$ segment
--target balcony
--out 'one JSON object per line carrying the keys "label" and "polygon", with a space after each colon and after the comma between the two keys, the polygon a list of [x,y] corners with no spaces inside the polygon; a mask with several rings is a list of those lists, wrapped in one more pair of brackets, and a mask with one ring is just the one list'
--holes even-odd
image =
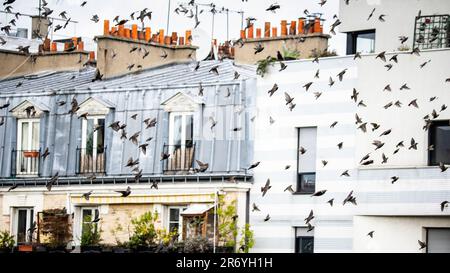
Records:
{"label": "balcony", "polygon": [[191,143],[190,145],[164,145],[163,150],[164,154],[169,154],[170,156],[168,159],[163,161],[163,170],[164,174],[185,174],[189,171],[192,171],[194,167],[195,147],[195,143]]}
{"label": "balcony", "polygon": [[40,172],[39,171],[41,157],[40,154],[40,150],[16,150],[12,150],[11,174],[13,177],[22,176],[39,176]]}
{"label": "balcony", "polygon": [[106,151],[107,151],[106,147],[98,147],[97,149],[89,148],[76,148],[76,160],[77,164],[76,173],[77,175],[90,174],[106,174]]}

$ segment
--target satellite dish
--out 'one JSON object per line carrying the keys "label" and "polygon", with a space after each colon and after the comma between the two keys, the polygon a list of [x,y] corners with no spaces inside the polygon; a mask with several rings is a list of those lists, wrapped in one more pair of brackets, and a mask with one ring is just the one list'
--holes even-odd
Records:
{"label": "satellite dish", "polygon": [[199,48],[196,53],[197,60],[203,60],[209,55],[211,51],[212,39],[209,33],[204,30],[199,28],[197,28],[192,31],[192,43],[194,46],[198,46]]}

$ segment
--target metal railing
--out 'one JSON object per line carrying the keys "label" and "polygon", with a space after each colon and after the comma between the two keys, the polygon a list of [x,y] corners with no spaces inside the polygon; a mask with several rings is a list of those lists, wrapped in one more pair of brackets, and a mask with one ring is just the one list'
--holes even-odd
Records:
{"label": "metal railing", "polygon": [[40,150],[17,150],[13,149],[11,159],[11,177],[22,176],[40,176],[40,167],[41,157]]}
{"label": "metal railing", "polygon": [[76,153],[76,163],[77,165],[76,170],[76,174],[106,174],[106,155],[107,147],[89,148],[78,148],[77,146]]}
{"label": "metal railing", "polygon": [[414,35],[413,48],[419,47],[419,49],[426,49],[441,48],[450,47],[450,15],[446,14],[444,15],[433,15],[416,17],[415,22],[415,28]]}
{"label": "metal railing", "polygon": [[163,154],[170,155],[168,159],[164,160],[163,165],[163,171],[165,174],[169,173],[173,173],[186,172],[194,168],[195,156],[195,143],[188,145],[164,145],[163,150]]}

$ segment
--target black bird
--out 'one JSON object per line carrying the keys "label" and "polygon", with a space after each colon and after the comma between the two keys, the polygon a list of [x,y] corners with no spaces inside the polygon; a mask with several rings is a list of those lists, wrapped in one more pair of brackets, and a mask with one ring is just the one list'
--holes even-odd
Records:
{"label": "black bird", "polygon": [[18,186],[19,185],[15,183],[8,189],[8,193],[9,192],[17,188]]}
{"label": "black bird", "polygon": [[440,206],[442,213],[447,206],[448,208],[449,201],[444,201],[442,202],[441,202]]}
{"label": "black bird", "polygon": [[269,178],[266,182],[265,186],[263,187],[261,187],[262,196],[264,197],[267,192],[272,186],[270,186],[270,180]]}
{"label": "black bird", "polygon": [[311,210],[308,216],[309,217],[307,217],[304,219],[306,224],[308,224],[314,217],[314,215],[313,210]]}
{"label": "black bird", "polygon": [[278,89],[279,88],[277,84],[275,83],[273,87],[268,92],[270,96],[271,97]]}
{"label": "black bird", "polygon": [[439,163],[439,167],[442,173],[443,172],[444,172],[448,170],[448,166],[447,168],[443,162],[441,162]]}
{"label": "black bird", "polygon": [[323,195],[328,191],[326,190],[320,190],[322,191],[315,192],[315,193],[310,196],[312,197],[319,197]]}
{"label": "black bird", "polygon": [[399,177],[398,176],[394,176],[392,177],[391,178],[391,183],[393,184],[399,180]]}
{"label": "black bird", "polygon": [[116,191],[114,192],[120,193],[122,197],[126,197],[130,195],[131,193],[131,187],[130,189],[129,185],[125,191]]}
{"label": "black bird", "polygon": [[368,237],[369,235],[372,239],[375,231],[370,231],[367,235]]}
{"label": "black bird", "polygon": [[250,170],[255,168],[259,166],[260,162],[257,162],[253,164],[246,170]]}
{"label": "black bird", "polygon": [[266,10],[266,11],[270,11],[274,13],[276,12],[276,10],[281,8],[281,6],[275,3],[276,4],[271,4]]}
{"label": "black bird", "polygon": [[90,197],[90,195],[94,192],[92,190],[88,192],[87,192],[82,195],[83,198],[88,201]]}
{"label": "black bird", "polygon": [[56,174],[52,176],[48,182],[46,183],[46,187],[48,191],[51,191],[51,189],[53,185],[59,178],[59,172],[56,172]]}
{"label": "black bird", "polygon": [[419,240],[418,241],[420,247],[419,250],[421,250],[427,247],[427,244],[426,243]]}
{"label": "black bird", "polygon": [[260,210],[256,204],[254,203],[253,202],[252,208],[252,212],[256,211],[260,211]]}

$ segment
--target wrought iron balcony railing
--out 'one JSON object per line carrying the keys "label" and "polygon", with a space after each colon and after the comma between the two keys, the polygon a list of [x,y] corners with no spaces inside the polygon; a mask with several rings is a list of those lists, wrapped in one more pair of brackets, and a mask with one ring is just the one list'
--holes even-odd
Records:
{"label": "wrought iron balcony railing", "polygon": [[164,154],[170,155],[163,163],[163,172],[166,174],[170,174],[185,173],[190,170],[194,169],[195,155],[195,143],[188,145],[164,145],[163,150]]}
{"label": "wrought iron balcony railing", "polygon": [[99,147],[97,148],[76,148],[76,162],[77,166],[76,170],[76,174],[106,174],[106,155],[107,147]]}
{"label": "wrought iron balcony railing", "polygon": [[40,150],[17,150],[13,149],[11,159],[12,160],[11,165],[11,174],[13,177],[20,176],[39,176],[40,172],[40,168],[41,158]]}

